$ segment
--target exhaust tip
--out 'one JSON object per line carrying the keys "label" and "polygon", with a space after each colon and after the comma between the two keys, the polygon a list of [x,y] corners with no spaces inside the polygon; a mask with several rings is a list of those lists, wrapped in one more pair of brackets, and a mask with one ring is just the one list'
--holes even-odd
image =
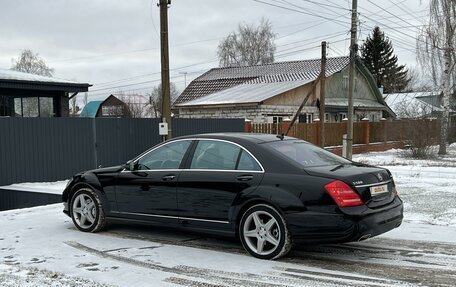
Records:
{"label": "exhaust tip", "polygon": [[361,236],[358,240],[359,241],[361,241],[369,239],[372,235],[370,234],[365,234]]}

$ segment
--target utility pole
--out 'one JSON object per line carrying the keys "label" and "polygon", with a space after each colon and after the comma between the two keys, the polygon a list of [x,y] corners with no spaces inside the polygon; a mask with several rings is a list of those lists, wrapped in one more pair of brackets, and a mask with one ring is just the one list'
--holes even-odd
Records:
{"label": "utility pole", "polygon": [[357,33],[357,0],[352,0],[352,6],[351,29],[350,56],[349,79],[348,109],[348,132],[346,146],[346,157],[351,160],[352,158],[353,131],[353,119],[354,115],[353,106],[353,99],[355,84],[355,72],[356,74],[355,64],[357,53],[357,43],[356,39]]}
{"label": "utility pole", "polygon": [[168,31],[168,7],[171,3],[171,0],[159,0],[160,16],[160,32],[161,54],[161,78],[162,106],[161,104],[162,112],[162,122],[167,123],[168,130],[168,134],[164,136],[166,140],[172,138],[172,129],[171,112],[170,89],[169,61]]}
{"label": "utility pole", "polygon": [[325,84],[326,62],[326,41],[321,42],[321,54],[322,52],[321,59],[320,84],[320,109],[319,114],[320,122],[320,146],[323,147],[325,146]]}
{"label": "utility pole", "polygon": [[443,155],[447,153],[446,145],[448,136],[449,122],[449,110],[451,87],[450,88],[451,75],[452,71],[451,71],[454,59],[452,59],[452,52],[453,38],[454,34],[452,25],[451,21],[452,11],[451,9],[454,4],[452,6],[450,1],[446,1],[446,5],[444,6],[445,28],[445,37],[444,60],[443,83],[443,107],[441,124],[440,131],[440,139],[438,155]]}

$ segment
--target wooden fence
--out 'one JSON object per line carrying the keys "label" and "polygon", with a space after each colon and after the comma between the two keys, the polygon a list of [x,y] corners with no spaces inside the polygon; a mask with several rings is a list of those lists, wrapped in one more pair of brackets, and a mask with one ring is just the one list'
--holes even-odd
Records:
{"label": "wooden fence", "polygon": [[[438,143],[440,132],[440,120],[433,120],[425,119],[423,120],[403,120],[391,121],[371,122],[367,121],[355,122],[353,127],[354,133],[353,140],[353,144],[359,144],[384,143],[394,141],[408,142],[419,137],[430,139]],[[320,126],[320,122],[315,123],[298,123],[293,126],[288,135],[305,140],[314,144],[320,145],[320,136],[319,132]],[[339,123],[325,123],[325,146],[341,146],[343,135],[347,133],[347,122],[341,122]],[[259,133],[280,134],[285,133],[290,123],[288,122],[270,124],[262,123],[258,124],[246,123],[245,132]],[[450,131],[450,136],[452,131],[456,130],[456,122],[453,122]]]}

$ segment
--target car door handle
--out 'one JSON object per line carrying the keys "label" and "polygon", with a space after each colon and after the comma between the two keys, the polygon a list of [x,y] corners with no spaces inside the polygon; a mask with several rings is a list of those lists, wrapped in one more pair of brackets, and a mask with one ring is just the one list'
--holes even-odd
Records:
{"label": "car door handle", "polygon": [[162,179],[163,181],[174,180],[175,179],[175,175],[165,175],[167,176],[163,176]]}
{"label": "car door handle", "polygon": [[241,175],[237,177],[237,180],[240,181],[249,181],[253,179],[253,175]]}

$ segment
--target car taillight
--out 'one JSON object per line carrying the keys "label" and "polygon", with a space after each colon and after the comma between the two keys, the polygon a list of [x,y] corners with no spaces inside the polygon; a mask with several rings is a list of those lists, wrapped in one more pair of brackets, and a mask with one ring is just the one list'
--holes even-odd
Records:
{"label": "car taillight", "polygon": [[345,183],[341,181],[337,180],[325,185],[325,188],[334,200],[339,207],[343,207],[356,206],[363,205],[364,203],[360,198],[358,194],[349,186]]}

